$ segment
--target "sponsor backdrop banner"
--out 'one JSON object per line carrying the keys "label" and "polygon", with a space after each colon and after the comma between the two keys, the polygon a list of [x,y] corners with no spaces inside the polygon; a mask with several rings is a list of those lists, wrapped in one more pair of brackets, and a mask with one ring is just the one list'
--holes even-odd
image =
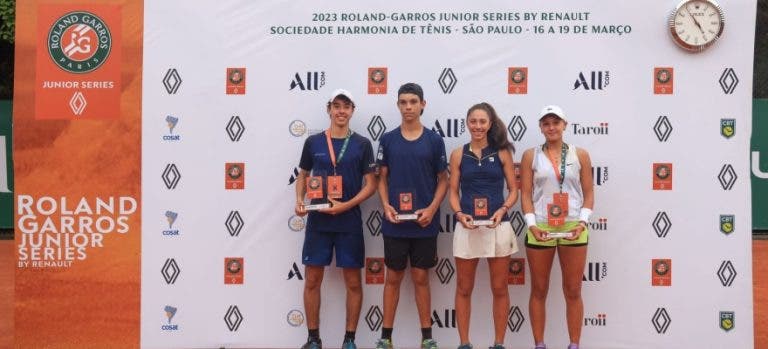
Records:
{"label": "sponsor backdrop banner", "polygon": [[[295,178],[303,140],[327,127],[326,101],[333,88],[346,88],[354,94],[357,106],[351,128],[377,145],[382,134],[400,125],[395,93],[403,82],[421,83],[427,104],[421,121],[444,138],[448,152],[468,141],[465,110],[484,100],[494,105],[520,153],[543,142],[536,115],[545,104],[559,104],[569,116],[566,142],[591,151],[596,201],[583,292],[585,307],[582,345],[592,348],[647,348],[689,345],[748,348],[753,347],[749,162],[749,149],[755,0],[724,3],[726,25],[723,38],[703,53],[688,53],[671,42],[667,20],[677,2],[653,1],[634,4],[538,2],[392,1],[387,2],[233,1],[217,6],[198,0],[179,2],[151,0],[93,5],[20,4],[19,56],[18,76],[36,76],[18,84],[15,115],[17,256],[16,337],[22,347],[96,342],[96,346],[289,348],[301,345],[306,338],[301,253],[305,221],[293,215]],[[366,246],[365,297],[356,341],[363,347],[372,346],[382,326],[382,218],[376,196],[362,205]],[[451,249],[455,223],[446,203],[440,214],[439,263],[431,272],[433,333],[444,348],[458,345],[453,296],[457,273]],[[531,279],[524,250],[512,257],[507,347],[527,347],[532,343],[527,305]],[[325,275],[321,321],[325,346],[339,347],[344,326],[344,287],[340,271],[331,268]],[[492,335],[489,281],[485,262],[480,264],[474,295],[471,335],[476,346],[489,345]],[[395,345],[417,348],[420,337],[410,281],[405,281],[396,323]],[[547,342],[554,346],[567,345],[559,266],[554,266],[548,306]],[[525,227],[518,203],[512,210],[510,223],[520,239]],[[691,7],[694,16],[709,16],[707,9]]]}
{"label": "sponsor backdrop banner", "polygon": [[[395,96],[401,83],[416,82],[424,86],[426,106],[421,122],[443,136],[449,151],[469,141],[465,110],[483,100],[495,106],[518,147],[517,162],[523,150],[543,143],[536,116],[545,104],[559,104],[570,117],[565,141],[590,150],[594,166],[596,203],[584,285],[585,313],[582,344],[591,348],[635,348],[676,347],[693,342],[712,347],[752,347],[749,161],[754,0],[725,3],[725,37],[703,53],[692,54],[677,47],[670,38],[667,18],[677,2],[653,1],[634,4],[598,2],[468,2],[464,1],[386,2],[239,1],[212,8],[203,2],[146,1],[143,98],[142,344],[152,347],[241,346],[289,348],[302,344],[306,336],[302,303],[303,271],[301,256],[304,220],[293,216],[295,175],[304,139],[328,127],[326,101],[333,88],[349,89],[357,100],[351,128],[377,144],[382,134],[400,125]],[[458,345],[454,304],[456,273],[451,247],[454,224],[447,203],[440,214],[439,263],[431,272],[434,337],[446,348]],[[344,289],[339,270],[326,272],[321,320],[325,346],[340,347],[344,321]],[[508,346],[525,347],[532,343],[528,313],[529,271],[511,285]],[[382,285],[373,272],[366,271],[365,297],[357,342],[371,347],[382,326]],[[471,337],[478,347],[491,344],[490,296],[487,268],[480,264],[473,307]],[[404,282],[394,341],[398,347],[417,347],[420,337],[410,281]],[[550,293],[547,342],[555,346],[567,346],[559,268],[555,266]],[[377,197],[363,204],[367,258],[382,257],[381,213]],[[517,205],[511,223],[520,234],[524,224]],[[233,258],[243,258],[231,272],[227,263]],[[690,11],[701,15],[705,9],[691,6]],[[515,272],[525,271],[527,264],[518,263]],[[228,282],[230,271],[238,282]],[[380,269],[372,258],[371,269]]]}
{"label": "sponsor backdrop banner", "polygon": [[3,207],[0,211],[0,228],[13,228],[13,178],[12,145],[12,121],[11,117],[12,111],[12,105],[11,101],[0,101],[0,207]]}
{"label": "sponsor backdrop banner", "polygon": [[752,207],[753,229],[758,230],[768,230],[768,195],[768,162],[768,99],[753,99],[753,109],[751,147],[751,171],[752,193]]}
{"label": "sponsor backdrop banner", "polygon": [[15,341],[17,347],[83,347],[104,348],[135,347],[139,345],[141,224],[140,220],[141,130],[142,1],[112,1],[95,4],[25,1],[17,3],[16,58],[15,77],[29,77],[15,80],[14,120],[15,220],[17,266],[15,276]]}

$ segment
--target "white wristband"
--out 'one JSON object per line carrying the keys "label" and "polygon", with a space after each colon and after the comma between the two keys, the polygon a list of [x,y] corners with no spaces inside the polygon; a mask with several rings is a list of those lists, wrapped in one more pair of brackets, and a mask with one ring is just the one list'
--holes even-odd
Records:
{"label": "white wristband", "polygon": [[526,213],[524,216],[524,217],[527,227],[535,226],[536,224],[536,217],[534,213]]}
{"label": "white wristband", "polygon": [[579,219],[580,221],[589,222],[589,219],[593,211],[591,209],[587,208],[581,208],[579,216]]}

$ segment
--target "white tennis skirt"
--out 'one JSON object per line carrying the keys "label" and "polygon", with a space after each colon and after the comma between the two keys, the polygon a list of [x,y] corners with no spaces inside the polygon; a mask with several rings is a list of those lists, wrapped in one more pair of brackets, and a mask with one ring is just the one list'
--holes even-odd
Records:
{"label": "white tennis skirt", "polygon": [[495,228],[490,228],[482,226],[470,230],[465,228],[461,223],[457,223],[454,233],[453,246],[453,252],[455,257],[466,259],[481,258],[503,257],[512,255],[518,251],[517,239],[513,229],[508,221],[504,221]]}

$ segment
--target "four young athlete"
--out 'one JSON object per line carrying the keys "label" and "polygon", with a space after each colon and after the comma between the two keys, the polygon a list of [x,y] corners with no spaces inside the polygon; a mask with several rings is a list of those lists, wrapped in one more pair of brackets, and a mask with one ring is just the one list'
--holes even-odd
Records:
{"label": "four young athlete", "polygon": [[[509,304],[508,281],[510,256],[519,250],[507,214],[518,198],[513,159],[514,147],[507,138],[506,128],[491,105],[483,103],[472,106],[467,113],[470,142],[452,152],[449,166],[442,137],[420,123],[426,104],[422,87],[409,82],[398,89],[397,106],[401,115],[401,126],[381,136],[375,160],[370,141],[349,129],[349,122],[355,110],[354,98],[347,90],[335,90],[326,104],[331,126],[325,131],[308,137],[303,147],[296,184],[296,215],[308,215],[302,258],[305,269],[304,303],[309,337],[301,349],[322,349],[319,331],[320,291],[325,268],[335,256],[337,267],[342,268],[346,290],[346,328],[341,349],[356,349],[355,334],[362,302],[361,271],[365,257],[360,204],[378,190],[385,219],[382,226],[386,272],[383,296],[383,313],[381,337],[376,343],[376,349],[390,349],[401,284],[409,265],[422,336],[421,349],[439,348],[431,333],[429,269],[437,265],[437,238],[439,227],[440,206],[448,191],[450,204],[458,223],[454,232],[453,250],[458,274],[455,298],[460,349],[472,349],[468,336],[472,293],[478,261],[481,257],[488,260],[493,301],[494,349],[503,349],[506,321]],[[562,272],[571,349],[578,349],[583,311],[580,291],[588,237],[587,224],[594,202],[589,154],[584,150],[564,143],[563,134],[568,121],[560,107],[548,106],[541,112],[539,124],[546,143],[525,151],[521,163],[521,205],[528,228],[525,242],[532,282],[529,311],[536,349],[543,349],[545,305],[554,253],[558,253]]]}

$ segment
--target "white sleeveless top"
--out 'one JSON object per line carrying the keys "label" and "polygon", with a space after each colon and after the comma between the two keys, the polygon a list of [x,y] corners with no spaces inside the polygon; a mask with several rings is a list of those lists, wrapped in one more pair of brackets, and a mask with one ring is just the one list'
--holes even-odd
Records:
{"label": "white sleeveless top", "polygon": [[[542,149],[542,145],[534,148],[534,154],[532,167],[533,171],[533,196],[532,198],[537,222],[544,223],[548,222],[547,215],[547,205],[552,203],[553,194],[560,191],[557,177],[561,168],[553,169],[552,163]],[[581,169],[575,146],[569,144],[566,157],[565,179],[563,183],[562,191],[569,194],[569,209],[566,221],[578,221],[581,208],[583,204],[583,193],[581,187],[580,171]],[[554,171],[558,172],[557,176]]]}

